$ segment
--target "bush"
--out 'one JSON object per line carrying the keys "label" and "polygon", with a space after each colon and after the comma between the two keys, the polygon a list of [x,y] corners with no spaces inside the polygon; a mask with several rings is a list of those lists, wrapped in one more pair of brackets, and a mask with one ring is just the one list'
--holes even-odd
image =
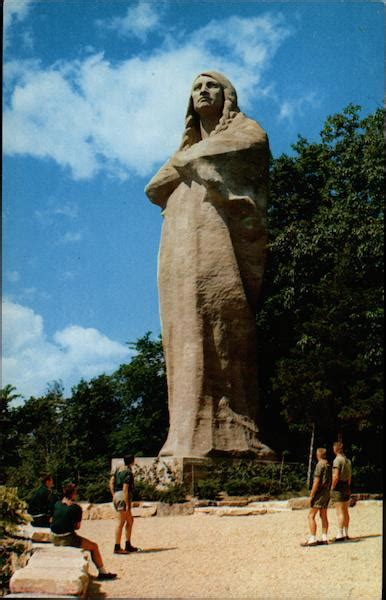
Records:
{"label": "bush", "polygon": [[196,485],[196,492],[199,498],[203,499],[207,499],[214,500],[217,496],[221,490],[221,487],[219,481],[214,479],[207,479],[205,480],[199,480]]}
{"label": "bush", "polygon": [[177,483],[172,483],[165,487],[165,488],[158,491],[158,499],[159,501],[171,504],[176,503],[181,503],[186,501],[186,494],[187,494],[185,486],[181,484]]}
{"label": "bush", "polygon": [[352,472],[352,485],[351,487],[353,492],[381,493],[383,490],[383,470],[373,465],[363,466],[359,466],[353,465]]}
{"label": "bush", "polygon": [[12,534],[18,525],[26,524],[30,520],[27,515],[27,504],[17,496],[17,488],[12,488],[4,486],[0,486],[0,536],[2,537],[8,534]]}
{"label": "bush", "polygon": [[109,489],[108,480],[106,477],[104,477],[97,480],[81,483],[78,488],[79,499],[94,503],[103,503],[111,501],[111,493]]}
{"label": "bush", "polygon": [[147,482],[143,480],[137,480],[135,484],[133,495],[133,500],[141,501],[139,500],[157,501],[158,499],[159,493],[155,485],[151,483]]}
{"label": "bush", "polygon": [[224,484],[224,489],[229,496],[239,496],[248,495],[250,491],[250,486],[249,482],[241,479],[232,479],[228,481],[228,482]]}

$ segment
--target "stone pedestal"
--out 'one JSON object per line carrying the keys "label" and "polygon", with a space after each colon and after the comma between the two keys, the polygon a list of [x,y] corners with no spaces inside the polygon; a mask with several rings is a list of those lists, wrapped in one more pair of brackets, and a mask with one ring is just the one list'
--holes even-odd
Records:
{"label": "stone pedestal", "polygon": [[[160,488],[174,482],[179,483],[184,483],[188,492],[193,494],[195,484],[200,480],[206,479],[210,473],[211,469],[225,462],[232,464],[239,463],[243,458],[225,456],[223,457],[167,457],[160,456],[156,457],[135,457],[134,470],[139,474],[143,474],[144,478],[153,482],[157,482]],[[123,464],[123,458],[113,458],[111,464],[112,470]],[[272,462],[259,460],[255,458],[248,459],[255,462]]]}

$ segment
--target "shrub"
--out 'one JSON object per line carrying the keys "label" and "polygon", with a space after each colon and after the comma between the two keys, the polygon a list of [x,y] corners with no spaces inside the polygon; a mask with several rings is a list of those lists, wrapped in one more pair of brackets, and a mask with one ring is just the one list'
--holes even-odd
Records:
{"label": "shrub", "polygon": [[136,480],[133,495],[133,500],[140,500],[157,501],[159,494],[157,489],[155,485],[151,483],[147,482],[143,480]]}
{"label": "shrub", "polygon": [[248,495],[250,491],[250,486],[249,482],[241,479],[232,479],[223,485],[226,492],[229,496],[237,496]]}
{"label": "shrub", "polygon": [[108,483],[108,479],[104,477],[97,480],[79,483],[78,489],[79,499],[94,503],[102,503],[111,501],[111,493],[109,489]]}
{"label": "shrub", "polygon": [[30,520],[27,515],[27,504],[17,496],[17,488],[12,488],[4,486],[0,486],[0,536],[2,537],[7,534],[11,534],[14,532],[18,525],[26,524]]}
{"label": "shrub", "polygon": [[159,501],[171,504],[176,503],[181,503],[186,501],[186,494],[187,494],[185,486],[181,484],[177,483],[173,483],[166,486],[165,488],[158,491],[158,499]]}
{"label": "shrub", "polygon": [[205,480],[199,480],[196,485],[196,492],[199,498],[206,499],[215,499],[221,490],[221,487],[219,481],[214,479],[207,479]]}

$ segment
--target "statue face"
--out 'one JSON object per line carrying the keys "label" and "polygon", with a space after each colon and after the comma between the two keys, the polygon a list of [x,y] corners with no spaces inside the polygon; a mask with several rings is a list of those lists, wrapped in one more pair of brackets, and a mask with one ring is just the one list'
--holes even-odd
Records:
{"label": "statue face", "polygon": [[222,113],[224,101],[224,96],[222,86],[214,79],[205,75],[200,75],[194,82],[191,95],[192,95],[193,105],[194,110],[201,116],[219,117]]}

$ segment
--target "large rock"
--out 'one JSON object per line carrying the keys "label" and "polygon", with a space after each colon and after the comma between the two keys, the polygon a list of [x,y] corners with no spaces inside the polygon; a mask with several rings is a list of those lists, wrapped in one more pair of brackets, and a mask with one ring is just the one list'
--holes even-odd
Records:
{"label": "large rock", "polygon": [[108,503],[104,503],[92,505],[89,510],[89,520],[106,519],[112,519],[116,518],[117,513],[112,502]]}
{"label": "large rock", "polygon": [[246,498],[228,498],[230,499],[226,499],[218,501],[217,500],[217,505],[220,506],[245,506],[249,504],[249,500]]}
{"label": "large rock", "polygon": [[36,567],[32,565],[19,570],[14,573],[10,581],[10,591],[13,593],[32,593],[46,595],[64,595],[83,596],[87,589],[89,578],[87,573],[70,565],[67,569],[63,564],[58,568],[54,567]]}
{"label": "large rock", "polygon": [[310,501],[309,497],[297,497],[299,498],[294,498],[290,499],[287,501],[288,507],[294,510],[309,509],[310,507]]}
{"label": "large rock", "polygon": [[26,567],[15,571],[10,581],[10,591],[14,594],[22,594],[26,596],[33,594],[44,596],[82,596],[86,593],[89,579],[88,572],[90,553],[74,547],[56,547],[51,545],[46,547],[40,546],[33,553]]}
{"label": "large rock", "polygon": [[168,516],[175,516],[190,515],[194,513],[194,504],[189,502],[185,503],[181,503],[169,504],[159,502],[157,505],[157,516],[163,517]]}
{"label": "large rock", "polygon": [[132,515],[135,517],[141,517],[143,518],[155,516],[157,513],[157,505],[155,504],[151,506],[140,506],[132,508]]}
{"label": "large rock", "polygon": [[221,507],[216,514],[221,517],[226,516],[248,516],[263,515],[267,513],[267,508],[263,507],[258,508],[250,507],[237,507],[233,506],[231,507]]}

